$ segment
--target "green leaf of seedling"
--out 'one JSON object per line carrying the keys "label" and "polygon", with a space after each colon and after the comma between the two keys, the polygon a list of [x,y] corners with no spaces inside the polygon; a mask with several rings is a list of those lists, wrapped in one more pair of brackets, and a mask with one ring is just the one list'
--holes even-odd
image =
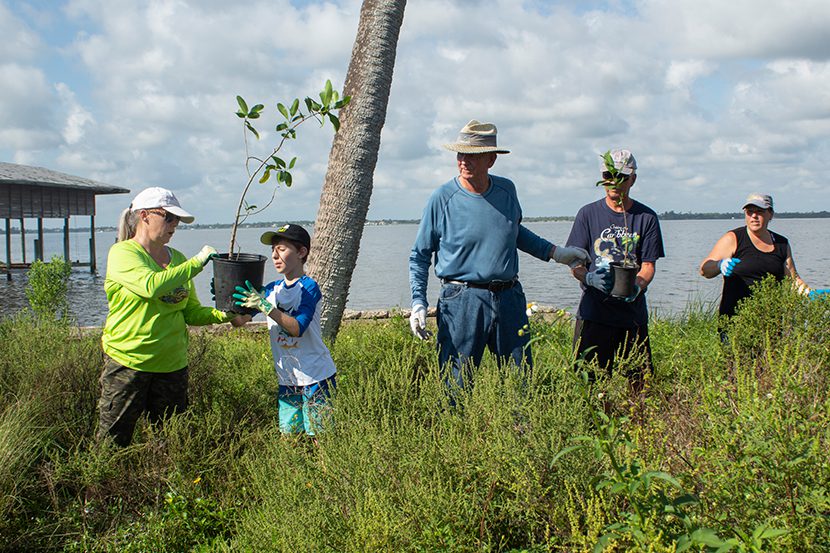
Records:
{"label": "green leaf of seedling", "polygon": [[289,163],[288,166],[289,169],[293,169],[296,163],[298,158],[297,157],[293,157]]}
{"label": "green leaf of seedling", "polygon": [[275,128],[275,131],[279,132],[284,130],[288,128],[288,124],[284,122],[283,123],[279,123]]}
{"label": "green leaf of seedling", "polygon": [[312,99],[308,97],[306,97],[304,101],[309,112],[314,112],[314,111],[313,107],[314,103]]}
{"label": "green leaf of seedling", "polygon": [[274,160],[276,167],[281,168],[279,169],[285,168],[285,161],[280,158],[274,155],[273,154],[270,158]]}
{"label": "green leaf of seedling", "polygon": [[271,173],[270,169],[266,169],[263,173],[262,177],[259,179],[259,183],[261,184],[266,182],[270,179]]}
{"label": "green leaf of seedling", "polygon": [[245,124],[248,130],[254,134],[257,139],[261,138],[257,130],[256,130],[246,119]]}
{"label": "green leaf of seedling", "polygon": [[299,99],[295,98],[291,105],[290,110],[290,114],[293,118],[297,113],[299,108]]}
{"label": "green leaf of seedling", "polygon": [[292,174],[286,171],[285,174],[286,175],[285,179],[285,183],[287,187],[291,187],[292,183],[293,183]]}
{"label": "green leaf of seedling", "polygon": [[247,114],[243,112],[240,110],[241,111],[237,111],[236,114],[239,118],[243,118],[243,120],[246,116],[247,118]]}
{"label": "green leaf of seedling", "polygon": [[247,115],[249,111],[247,104],[243,98],[237,94],[236,98],[241,112],[243,112],[247,117]]}
{"label": "green leaf of seedling", "polygon": [[278,103],[277,106],[278,111],[287,119],[289,119],[290,118],[289,113],[285,106],[281,103]]}
{"label": "green leaf of seedling", "polygon": [[256,119],[260,117],[260,114],[264,107],[262,104],[257,104],[252,108],[248,114],[249,119]]}
{"label": "green leaf of seedling", "polygon": [[340,123],[339,118],[332,113],[328,114],[330,121],[331,121],[335,131],[336,132],[338,131],[340,127]]}
{"label": "green leaf of seedling", "polygon": [[327,80],[323,90],[320,94],[321,102],[322,100],[322,105],[327,106],[331,103],[333,88],[330,80]]}

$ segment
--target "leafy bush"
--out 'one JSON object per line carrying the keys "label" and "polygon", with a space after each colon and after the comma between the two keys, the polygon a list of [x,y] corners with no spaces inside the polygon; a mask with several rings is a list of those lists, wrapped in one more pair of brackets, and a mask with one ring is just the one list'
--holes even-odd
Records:
{"label": "leafy bush", "polygon": [[69,305],[67,295],[67,285],[71,270],[71,265],[60,256],[56,256],[49,262],[44,262],[40,259],[33,262],[27,274],[28,278],[28,284],[25,291],[31,307],[38,316],[49,319],[66,320],[69,315]]}

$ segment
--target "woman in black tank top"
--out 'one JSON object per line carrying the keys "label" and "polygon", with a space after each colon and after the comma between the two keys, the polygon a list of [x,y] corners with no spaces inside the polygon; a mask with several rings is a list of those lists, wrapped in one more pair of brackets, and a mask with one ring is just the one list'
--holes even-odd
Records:
{"label": "woman in black tank top", "polygon": [[723,235],[717,242],[708,256],[700,265],[700,274],[707,278],[712,278],[720,274],[724,275],[724,284],[719,314],[729,316],[734,315],[738,302],[750,295],[750,286],[769,275],[773,275],[779,282],[786,277],[791,277],[801,293],[809,293],[810,289],[797,274],[788,240],[783,236],[768,230],[768,226],[774,215],[771,195],[751,194],[747,199],[743,207],[745,214],[746,226],[734,229]]}

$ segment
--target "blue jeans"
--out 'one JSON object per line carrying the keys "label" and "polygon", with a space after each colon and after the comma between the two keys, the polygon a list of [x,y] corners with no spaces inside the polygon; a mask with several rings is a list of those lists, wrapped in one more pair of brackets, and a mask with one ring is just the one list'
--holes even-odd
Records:
{"label": "blue jeans", "polygon": [[531,359],[528,334],[519,337],[519,331],[528,321],[526,312],[527,306],[521,284],[517,282],[512,288],[497,292],[451,283],[443,284],[438,298],[438,335],[439,361],[442,368],[451,363],[452,378],[457,385],[463,388],[467,382],[472,383],[472,369],[479,366],[486,346],[495,356],[499,364],[510,358],[517,367],[531,367]]}

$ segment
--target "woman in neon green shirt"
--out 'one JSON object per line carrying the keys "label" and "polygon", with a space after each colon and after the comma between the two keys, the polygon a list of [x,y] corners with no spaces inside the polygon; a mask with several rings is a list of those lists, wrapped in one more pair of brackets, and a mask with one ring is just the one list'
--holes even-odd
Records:
{"label": "woman in neon green shirt", "polygon": [[102,338],[102,344],[106,359],[101,379],[102,392],[99,404],[98,439],[111,436],[118,445],[129,445],[138,417],[146,411],[151,422],[159,422],[163,416],[184,410],[187,405],[187,366],[188,324],[197,326],[229,322],[234,326],[241,326],[250,320],[250,316],[224,312],[200,305],[192,280],[217,252],[211,246],[204,246],[198,254],[188,260],[181,252],[167,246],[180,221],[191,224],[195,218],[182,208],[174,194],[163,188],[154,187],[143,190],[122,213],[119,221],[118,240],[109,250],[104,288],[108,299],[109,310]]}

